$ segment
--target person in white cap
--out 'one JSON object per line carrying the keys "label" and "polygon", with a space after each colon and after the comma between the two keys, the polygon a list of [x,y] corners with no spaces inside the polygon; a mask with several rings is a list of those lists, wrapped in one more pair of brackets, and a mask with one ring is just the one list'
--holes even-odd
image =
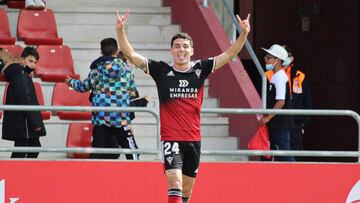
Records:
{"label": "person in white cap", "polygon": [[[288,54],[286,50],[280,45],[275,44],[268,49],[262,48],[268,54],[265,56],[266,68],[266,75],[268,80],[267,91],[267,109],[289,109],[291,105],[291,98],[288,81],[288,78],[284,70],[282,65],[284,61],[288,58]],[[290,130],[293,124],[293,116],[287,115],[281,115],[267,114],[262,117],[259,122],[259,125],[268,125],[271,149],[286,150],[290,150]],[[283,156],[281,157],[275,157],[275,160],[280,161],[294,161],[294,157],[290,156]]]}

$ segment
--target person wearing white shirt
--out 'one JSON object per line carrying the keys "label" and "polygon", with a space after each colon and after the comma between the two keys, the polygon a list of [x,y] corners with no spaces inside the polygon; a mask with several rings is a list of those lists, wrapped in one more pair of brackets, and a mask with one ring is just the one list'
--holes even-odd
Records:
{"label": "person wearing white shirt", "polygon": [[[287,109],[291,108],[291,98],[288,81],[288,78],[283,68],[282,64],[288,57],[287,51],[280,45],[275,44],[268,49],[263,49],[268,53],[265,57],[266,67],[266,75],[268,80],[267,91],[267,109]],[[264,116],[259,120],[259,125],[267,125],[269,130],[270,144],[272,150],[290,150],[290,130],[293,125],[293,116],[289,115],[279,115],[269,114]],[[280,157],[275,157],[275,160],[280,161],[295,161],[293,156],[282,156]]]}

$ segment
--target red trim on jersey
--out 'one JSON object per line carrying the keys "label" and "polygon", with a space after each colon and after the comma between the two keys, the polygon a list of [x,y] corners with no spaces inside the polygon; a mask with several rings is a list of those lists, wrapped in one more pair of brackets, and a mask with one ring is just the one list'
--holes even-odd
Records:
{"label": "red trim on jersey", "polygon": [[160,104],[161,133],[161,140],[166,141],[201,141],[200,124],[200,110],[202,105],[203,99],[203,94],[204,86],[200,86],[197,98],[183,98],[171,99],[164,103]]}

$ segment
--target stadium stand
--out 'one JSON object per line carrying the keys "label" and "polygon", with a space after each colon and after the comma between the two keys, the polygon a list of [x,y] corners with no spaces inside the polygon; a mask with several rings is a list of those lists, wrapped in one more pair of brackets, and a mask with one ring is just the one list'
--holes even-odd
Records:
{"label": "stadium stand", "polygon": [[11,36],[10,28],[8,16],[6,10],[0,8],[0,44],[7,44],[11,45],[15,44],[16,39],[15,38]]}
{"label": "stadium stand", "polygon": [[41,10],[28,10],[24,9],[20,11],[18,19],[17,34],[18,40],[23,40],[25,44],[30,45],[62,45],[63,39],[58,37],[57,27],[54,13],[51,9]]}
{"label": "stadium stand", "polygon": [[18,9],[22,9],[25,8],[25,0],[8,0],[7,2],[7,6],[10,8]]}
{"label": "stadium stand", "polygon": [[[92,128],[93,128],[91,123],[71,123],[69,126],[68,131],[66,145],[66,147],[91,147]],[[68,153],[67,156],[69,158],[88,158],[90,154],[80,153]]]}
{"label": "stadium stand", "polygon": [[[91,104],[89,100],[89,96],[90,92],[80,93],[82,92],[77,92],[71,88],[65,83],[56,83],[53,90],[52,103],[53,106],[91,106]],[[90,120],[91,118],[91,112],[85,112],[63,111],[58,111],[56,112],[60,120]]]}
{"label": "stadium stand", "polygon": [[[39,83],[38,82],[34,82],[35,89],[38,102],[39,102],[39,105],[44,106],[45,104],[42,89]],[[51,117],[51,112],[47,111],[42,111],[41,113],[43,120],[49,120]],[[3,104],[7,103],[6,102],[6,94],[9,83],[7,83],[4,89],[3,100]]]}
{"label": "stadium stand", "polygon": [[37,49],[38,52],[41,57],[40,57],[39,61],[36,66],[35,73],[40,77],[42,81],[57,82],[63,82],[67,76],[78,79],[81,77],[77,74],[75,74],[73,60],[70,48],[67,45],[55,46],[40,45]]}

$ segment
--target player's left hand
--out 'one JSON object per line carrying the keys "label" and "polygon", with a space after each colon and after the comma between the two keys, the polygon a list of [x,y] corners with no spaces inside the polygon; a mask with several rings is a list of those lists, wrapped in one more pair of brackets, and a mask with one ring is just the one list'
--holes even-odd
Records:
{"label": "player's left hand", "polygon": [[239,15],[236,16],[240,27],[241,27],[242,31],[247,33],[250,32],[251,28],[250,27],[249,18],[250,20],[250,14],[248,14],[246,19],[244,20],[242,20],[239,16]]}

